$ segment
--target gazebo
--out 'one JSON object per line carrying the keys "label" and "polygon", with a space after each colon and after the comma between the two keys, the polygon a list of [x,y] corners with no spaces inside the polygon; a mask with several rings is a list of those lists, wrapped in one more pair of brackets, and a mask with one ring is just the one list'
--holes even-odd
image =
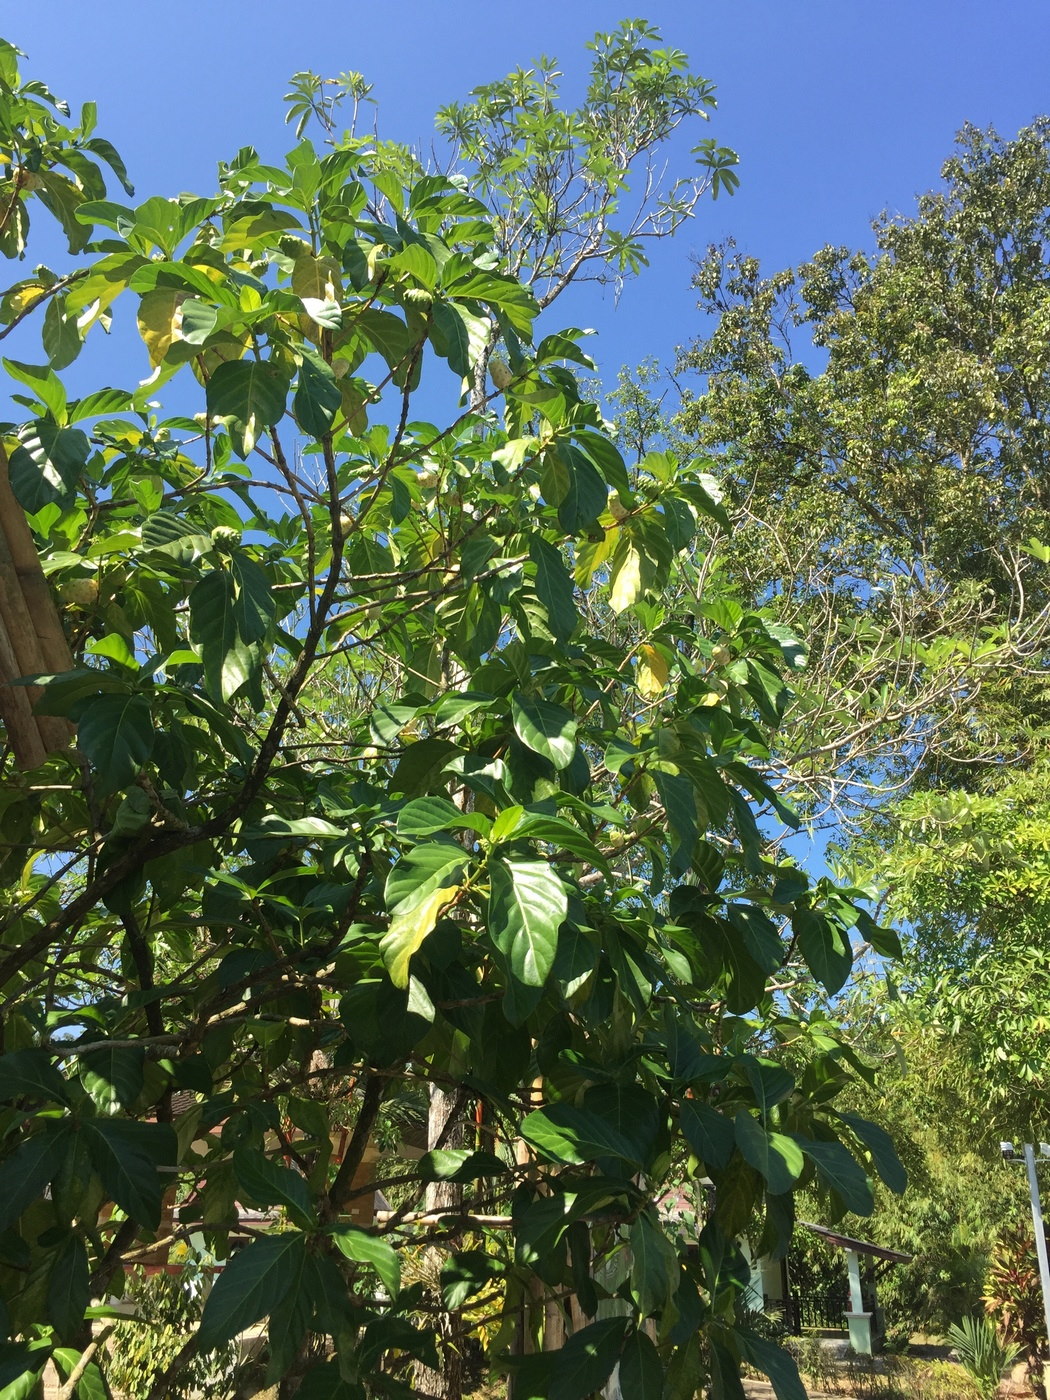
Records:
{"label": "gazebo", "polygon": [[832,1289],[813,1295],[793,1287],[787,1260],[773,1260],[765,1256],[751,1260],[750,1292],[753,1306],[766,1310],[774,1309],[782,1313],[789,1330],[800,1335],[804,1329],[839,1331],[848,1330],[850,1344],[856,1355],[873,1356],[885,1331],[883,1315],[877,1301],[876,1287],[879,1277],[893,1264],[910,1262],[912,1256],[886,1247],[851,1237],[810,1222],[799,1223],[832,1246],[844,1250],[849,1291]]}

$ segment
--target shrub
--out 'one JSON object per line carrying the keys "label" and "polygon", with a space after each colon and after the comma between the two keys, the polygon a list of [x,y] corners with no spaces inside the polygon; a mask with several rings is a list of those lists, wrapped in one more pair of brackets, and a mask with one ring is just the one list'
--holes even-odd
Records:
{"label": "shrub", "polygon": [[1047,1339],[1042,1295],[1033,1233],[1023,1229],[1013,1229],[1002,1233],[993,1250],[985,1282],[983,1297],[986,1312],[1006,1336],[1021,1348],[1030,1369],[1041,1364],[1041,1359],[1046,1353]]}
{"label": "shrub", "polygon": [[960,1363],[978,1387],[981,1396],[991,1400],[998,1392],[1004,1370],[1011,1365],[1022,1352],[1019,1344],[1002,1339],[993,1322],[987,1318],[964,1318],[962,1323],[948,1328],[946,1336],[954,1348]]}
{"label": "shrub", "polygon": [[900,1394],[907,1400],[981,1400],[981,1393],[975,1382],[956,1364],[945,1362],[926,1362],[910,1360],[902,1364],[900,1374]]}
{"label": "shrub", "polygon": [[[199,1323],[203,1301],[200,1277],[191,1269],[181,1273],[146,1275],[139,1270],[127,1279],[123,1300],[134,1305],[135,1317],[117,1324],[109,1344],[111,1359],[107,1375],[122,1400],[144,1400],[158,1376],[162,1374]],[[223,1395],[231,1393],[230,1386],[237,1367],[237,1349],[233,1343],[192,1361],[169,1390],[169,1400],[209,1393]]]}

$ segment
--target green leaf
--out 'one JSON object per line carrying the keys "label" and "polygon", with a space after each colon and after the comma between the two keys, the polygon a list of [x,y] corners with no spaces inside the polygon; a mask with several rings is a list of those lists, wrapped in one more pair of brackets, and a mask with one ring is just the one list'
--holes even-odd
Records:
{"label": "green leaf", "polygon": [[470,1151],[464,1149],[430,1150],[421,1157],[418,1166],[419,1176],[422,1181],[442,1181],[465,1182],[488,1176],[503,1174],[509,1170],[507,1164],[493,1154],[484,1150]]}
{"label": "green leaf", "polygon": [[134,187],[129,181],[125,164],[113,146],[107,139],[99,137],[93,137],[83,142],[83,148],[98,156],[107,163],[116,175],[126,193],[130,196],[134,195]]}
{"label": "green leaf", "polygon": [[408,986],[410,961],[434,928],[443,909],[454,901],[459,892],[460,885],[449,885],[423,891],[405,901],[392,919],[387,932],[380,941],[380,952],[394,986],[402,988]]}
{"label": "green leaf", "polygon": [[332,1231],[332,1241],[344,1256],[356,1262],[369,1265],[375,1269],[390,1295],[395,1298],[400,1290],[400,1260],[394,1248],[386,1241],[355,1227],[341,1226]]}
{"label": "green leaf", "polygon": [[852,952],[849,939],[837,921],[817,911],[801,908],[792,914],[792,927],[798,939],[798,948],[813,974],[830,995],[837,993],[846,982],[852,969]]}
{"label": "green leaf", "polygon": [[301,1270],[301,1255],[305,1253],[306,1237],[298,1232],[285,1232],[256,1239],[235,1255],[218,1276],[205,1304],[197,1337],[200,1350],[209,1351],[227,1342],[271,1312],[283,1301]]}
{"label": "green leaf", "polygon": [[505,1267],[502,1260],[478,1251],[467,1251],[453,1255],[441,1268],[440,1279],[442,1303],[449,1310],[459,1309],[471,1298],[484,1291],[492,1281],[502,1279]]}
{"label": "green leaf", "polygon": [[781,1066],[764,1061],[752,1056],[743,1056],[736,1063],[743,1063],[748,1082],[755,1097],[755,1101],[762,1115],[767,1115],[769,1110],[788,1097],[795,1088],[795,1080],[789,1072]]}
{"label": "green leaf", "polygon": [[482,832],[488,831],[489,820],[477,814],[463,812],[447,799],[439,796],[426,796],[408,802],[398,815],[396,826],[398,835],[416,839],[441,832],[458,830],[465,828]]}
{"label": "green leaf", "polygon": [[14,1224],[33,1200],[41,1196],[60,1168],[67,1146],[68,1130],[65,1124],[51,1124],[30,1136],[12,1153],[0,1163],[0,1231],[6,1230]]}
{"label": "green leaf", "polygon": [[728,1164],[736,1144],[736,1135],[733,1123],[722,1114],[702,1101],[690,1098],[682,1100],[680,1118],[682,1132],[694,1153],[704,1162],[715,1168],[723,1168]]}
{"label": "green leaf", "polygon": [[206,685],[213,698],[228,701],[249,681],[260,663],[258,651],[241,636],[238,626],[241,613],[233,577],[223,570],[212,570],[195,584],[189,595],[190,637],[199,650],[204,667]]}
{"label": "green leaf", "polygon": [[131,1047],[116,1047],[102,1049],[80,1056],[81,1076],[85,1087],[101,1113],[112,1115],[122,1108],[130,1108],[143,1090],[145,1058],[144,1050]]}
{"label": "green leaf", "polygon": [[549,1400],[585,1400],[606,1383],[619,1359],[628,1323],[625,1317],[598,1320],[572,1335],[562,1348],[551,1355],[553,1366]]}
{"label": "green leaf", "polygon": [[59,1247],[52,1265],[48,1287],[47,1314],[60,1338],[71,1339],[80,1329],[89,1300],[89,1267],[85,1244],[78,1234],[70,1233]]}
{"label": "green leaf", "polygon": [[267,814],[258,824],[243,828],[241,832],[242,842],[271,838],[301,838],[307,840],[330,839],[347,839],[347,830],[322,818],[312,817],[289,819],[276,814]]}
{"label": "green leaf", "polygon": [[57,424],[61,425],[65,422],[67,409],[67,398],[64,386],[58,376],[51,368],[31,365],[4,358],[3,364],[9,375],[14,379],[30,388],[44,408],[48,410]]}
{"label": "green leaf", "polygon": [[579,621],[579,617],[574,599],[573,582],[559,550],[538,535],[532,535],[529,546],[529,555],[535,565],[535,579],[537,595],[545,610],[551,631],[559,640],[566,641],[571,637]]}
{"label": "green leaf", "polygon": [[81,1128],[92,1162],[105,1190],[116,1204],[134,1220],[150,1229],[156,1229],[160,1222],[162,1198],[175,1179],[168,1173],[162,1174],[157,1168],[176,1166],[178,1156],[178,1141],[172,1128],[166,1124],[138,1122],[113,1118],[101,1118],[84,1122]]}
{"label": "green leaf", "polygon": [[436,890],[461,883],[463,869],[470,857],[463,847],[450,840],[439,840],[418,846],[403,855],[391,869],[387,878],[385,889],[387,904],[394,914],[404,908],[414,907]]}
{"label": "green leaf", "polygon": [[766,1128],[745,1109],[740,1109],[735,1116],[735,1132],[737,1145],[744,1159],[763,1176],[771,1193],[778,1194],[790,1191],[804,1167],[803,1152],[792,1138]]}
{"label": "green leaf", "polygon": [[286,1209],[293,1223],[307,1230],[316,1224],[316,1214],[306,1180],[293,1169],[277,1164],[260,1151],[247,1147],[238,1147],[233,1154],[233,1167],[238,1184],[250,1202],[259,1206],[280,1206]]}
{"label": "green leaf", "polygon": [[0,1102],[11,1103],[24,1098],[64,1104],[69,1102],[68,1087],[64,1078],[52,1063],[49,1054],[43,1050],[31,1049],[11,1052],[0,1056]]}
{"label": "green leaf", "polygon": [[840,1196],[847,1209],[858,1215],[869,1216],[874,1208],[874,1199],[870,1183],[864,1170],[842,1143],[835,1141],[816,1141],[796,1136],[795,1140],[814,1164],[820,1179]]}
{"label": "green leaf", "polygon": [[639,1312],[644,1317],[663,1312],[668,1307],[679,1282],[679,1266],[677,1252],[661,1228],[653,1212],[646,1210],[641,1213],[632,1224],[629,1235],[631,1258],[630,1288],[632,1297]]}
{"label": "green leaf", "polygon": [[530,749],[548,759],[556,769],[563,770],[569,766],[575,754],[577,725],[572,715],[560,706],[546,701],[529,698],[517,693],[510,698],[513,727],[519,739]]}
{"label": "green leaf", "polygon": [[230,556],[229,567],[235,586],[234,619],[237,634],[243,642],[250,644],[264,641],[270,633],[276,614],[276,604],[270,581],[263,569],[243,551],[237,550]]}
{"label": "green leaf", "polygon": [[484,354],[490,336],[490,325],[486,319],[475,315],[462,306],[438,300],[433,307],[433,320],[432,341],[436,353],[446,359],[453,372],[462,378],[471,378],[475,366]]}
{"label": "green leaf", "polygon": [[490,892],[488,912],[489,935],[506,958],[512,975],[525,986],[542,987],[553,964],[557,948],[558,931],[567,913],[567,891],[560,878],[546,861],[494,856],[490,861]]}
{"label": "green leaf", "polygon": [[130,785],[143,765],[149,760],[153,750],[155,737],[149,704],[144,695],[103,694],[86,700],[78,710],[77,744],[95,769],[97,790],[103,795]]}
{"label": "green leaf", "polygon": [[738,1329],[736,1334],[746,1360],[769,1377],[778,1400],[807,1400],[807,1391],[800,1378],[795,1360],[790,1353],[774,1342],[743,1329]]}
{"label": "green leaf", "polygon": [[0,1344],[0,1399],[5,1400],[29,1400],[39,1394],[38,1386],[40,1374],[49,1359],[53,1344],[50,1339],[41,1339],[29,1343],[21,1342]]}
{"label": "green leaf", "polygon": [[327,363],[319,358],[304,354],[299,369],[298,384],[293,401],[293,411],[301,428],[312,437],[321,438],[330,431],[333,420],[340,407],[342,400],[339,384]]}
{"label": "green leaf", "polygon": [[619,1382],[621,1394],[631,1400],[663,1400],[664,1371],[657,1349],[648,1335],[641,1331],[635,1331],[627,1338],[620,1357]]}
{"label": "green leaf", "polygon": [[881,1126],[852,1113],[842,1113],[837,1116],[860,1140],[868,1150],[878,1174],[889,1189],[900,1195],[907,1187],[907,1172],[900,1160],[890,1134]]}
{"label": "green leaf", "polygon": [[263,432],[276,424],[284,413],[289,382],[276,366],[268,362],[252,360],[227,361],[217,366],[208,381],[206,392],[207,409],[211,416],[232,419],[232,438],[235,450],[241,458],[246,458]]}
{"label": "green leaf", "polygon": [[382,356],[398,378],[403,382],[409,361],[415,349],[416,342],[404,321],[389,312],[374,308],[370,308],[354,317],[354,328],[362,333]]}
{"label": "green leaf", "polygon": [[51,503],[65,504],[71,495],[87,463],[90,452],[89,440],[81,428],[57,427],[53,422],[38,419],[19,431],[19,446],[11,453],[9,464],[11,487],[20,504],[29,514],[35,514]]}
{"label": "green leaf", "polygon": [[619,1130],[598,1113],[566,1103],[561,1103],[530,1113],[522,1122],[521,1135],[548,1160],[570,1164],[590,1163],[601,1157],[615,1157],[632,1165],[636,1170],[641,1168],[642,1162],[634,1144]]}
{"label": "green leaf", "polygon": [[[48,358],[50,369],[57,371],[66,368],[78,357],[83,344],[83,333],[76,316],[67,311],[68,296],[59,295],[51,297],[45,310],[41,334],[42,346]],[[77,421],[72,416],[68,421]]]}

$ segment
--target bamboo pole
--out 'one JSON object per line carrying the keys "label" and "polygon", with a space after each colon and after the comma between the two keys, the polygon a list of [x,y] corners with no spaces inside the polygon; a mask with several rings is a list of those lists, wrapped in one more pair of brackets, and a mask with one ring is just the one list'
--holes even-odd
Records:
{"label": "bamboo pole", "polygon": [[23,768],[39,767],[49,753],[67,747],[72,737],[72,725],[60,718],[32,713],[41,692],[39,688],[11,684],[29,674],[57,674],[73,668],[73,659],[25,516],[10,487],[7,455],[0,444],[0,647],[0,714],[19,765]]}

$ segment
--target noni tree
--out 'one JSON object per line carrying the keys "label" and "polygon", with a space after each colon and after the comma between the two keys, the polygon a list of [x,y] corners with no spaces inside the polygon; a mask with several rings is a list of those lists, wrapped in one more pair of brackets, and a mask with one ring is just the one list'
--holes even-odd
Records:
{"label": "noni tree", "polygon": [[[490,210],[463,181],[405,168],[352,140],[322,152],[303,139],[275,166],[245,148],[221,168],[217,194],[123,204],[107,198],[85,127],[65,126],[4,47],[1,94],[7,222],[45,196],[87,261],[65,277],[36,272],[3,299],[4,328],[44,305],[42,363],[4,362],[23,421],[3,429],[13,506],[3,520],[34,543],[3,595],[4,637],[42,648],[47,608],[17,609],[44,577],[60,611],[67,666],[5,671],[4,695],[29,694],[42,753],[9,730],[0,773],[3,1029],[0,1063],[0,1386],[30,1396],[49,1358],[82,1397],[107,1393],[107,1320],[127,1269],[143,1258],[223,1260],[194,1335],[154,1380],[154,1399],[177,1393],[192,1360],[265,1323],[264,1364],[254,1386],[331,1399],[451,1391],[484,1298],[485,1364],[507,1372],[515,1399],[584,1400],[615,1372],[631,1396],[739,1395],[742,1360],[769,1372],[782,1398],[803,1396],[790,1358],[739,1321],[745,1232],[770,1251],[786,1248],[798,1184],[824,1189],[835,1211],[870,1209],[869,1170],[900,1186],[900,1167],[883,1131],[835,1108],[835,1092],[863,1067],[827,1017],[779,998],[800,968],[834,993],[850,974],[852,938],[894,948],[849,892],[809,878],[766,842],[770,825],[793,817],[764,768],[800,643],[705,587],[698,526],[725,517],[706,463],[653,454],[630,468],[566,365],[586,362],[571,333],[536,333],[537,298],[505,265]],[[371,1138],[391,1105],[432,1089],[444,1095],[445,1132],[383,1183],[366,1172]],[[140,341],[145,384],[70,397],[60,371],[99,320]],[[682,1233],[664,1199],[672,1165],[677,1178],[712,1182],[701,1228]],[[493,326],[506,345],[507,373],[476,392]],[[402,1259],[436,1262],[402,1285]],[[377,1184],[396,1204],[372,1217]]]}

